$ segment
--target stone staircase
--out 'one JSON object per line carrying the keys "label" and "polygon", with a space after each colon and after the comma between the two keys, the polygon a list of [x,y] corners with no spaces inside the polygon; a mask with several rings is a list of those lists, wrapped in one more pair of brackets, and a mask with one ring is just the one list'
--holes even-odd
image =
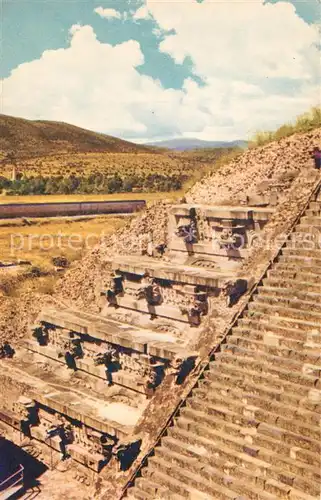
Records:
{"label": "stone staircase", "polygon": [[[141,477],[136,477],[134,487],[127,489],[127,497],[133,500],[232,499],[253,499],[272,500],[278,498],[305,500],[320,500],[321,486],[321,435],[320,431],[321,395],[321,200],[320,193],[316,201],[312,202],[296,226],[278,258],[266,275],[245,311],[218,352],[214,356],[192,392],[148,460],[147,467],[141,468]],[[304,235],[305,241],[297,237]]]}

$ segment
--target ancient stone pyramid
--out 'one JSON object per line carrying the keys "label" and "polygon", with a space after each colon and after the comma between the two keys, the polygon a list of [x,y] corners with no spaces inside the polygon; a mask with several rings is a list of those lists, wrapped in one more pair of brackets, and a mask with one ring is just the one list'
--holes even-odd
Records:
{"label": "ancient stone pyramid", "polygon": [[309,152],[321,136],[318,130],[248,152],[223,169],[194,186],[184,202],[174,205],[165,202],[150,207],[124,230],[104,241],[61,281],[55,299],[34,318],[29,333],[15,345],[15,356],[3,356],[0,365],[1,388],[0,425],[6,436],[18,444],[27,442],[27,448],[52,467],[56,467],[61,457],[70,457],[68,470],[80,477],[83,490],[90,488],[90,498],[173,499],[320,499],[320,413],[321,391],[320,373],[321,319],[321,181],[320,174],[312,168]]}

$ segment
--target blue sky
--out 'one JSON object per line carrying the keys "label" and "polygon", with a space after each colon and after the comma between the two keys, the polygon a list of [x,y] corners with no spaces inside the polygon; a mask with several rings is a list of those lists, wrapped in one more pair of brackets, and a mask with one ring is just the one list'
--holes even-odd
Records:
{"label": "blue sky", "polygon": [[[3,80],[1,112],[33,119],[55,119],[136,140],[171,137],[178,135],[212,139],[244,137],[259,128],[276,126],[317,102],[320,96],[317,89],[320,72],[317,60],[317,24],[320,20],[320,4],[318,0],[306,0],[287,2],[271,1],[268,7],[262,0],[232,1],[204,0],[155,1],[125,0],[110,1],[86,0],[2,0],[2,60],[0,64],[0,76]],[[263,105],[261,120],[257,115],[260,99]],[[79,59],[83,52],[86,69],[81,66]],[[284,112],[278,108],[283,98]],[[253,59],[253,67],[246,63]],[[247,117],[246,110],[250,110],[251,117]]]}
{"label": "blue sky", "polygon": [[121,12],[126,12],[136,4],[120,0],[114,1],[102,1],[36,0],[5,0],[3,6],[3,61],[0,68],[0,77],[7,77],[12,69],[24,62],[39,58],[44,50],[66,48],[69,43],[68,29],[75,23],[92,25],[99,40],[114,45],[133,39],[139,41],[147,61],[139,70],[143,73],[161,79],[162,83],[168,87],[180,88],[185,77],[189,75],[189,64],[177,65],[168,55],[159,53],[158,48],[158,39],[153,33],[154,24],[151,20],[143,23],[135,23],[131,21],[115,20],[108,23],[94,12],[95,7],[114,8]]}

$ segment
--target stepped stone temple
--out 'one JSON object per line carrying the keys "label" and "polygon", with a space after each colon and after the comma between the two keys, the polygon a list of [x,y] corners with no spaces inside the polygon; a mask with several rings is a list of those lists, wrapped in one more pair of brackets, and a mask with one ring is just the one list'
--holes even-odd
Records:
{"label": "stepped stone temple", "polygon": [[100,280],[95,291],[94,308],[55,302],[41,310],[30,322],[28,334],[14,346],[14,351],[2,346],[0,366],[0,432],[53,469],[65,463],[66,479],[73,470],[89,498],[146,500],[215,499],[277,499],[315,500],[320,498],[321,326],[321,177],[309,168],[285,195],[278,189],[229,204],[202,204],[189,201],[167,206],[165,238],[156,242],[153,231],[147,231],[138,251],[126,254],[106,252],[101,256]]}

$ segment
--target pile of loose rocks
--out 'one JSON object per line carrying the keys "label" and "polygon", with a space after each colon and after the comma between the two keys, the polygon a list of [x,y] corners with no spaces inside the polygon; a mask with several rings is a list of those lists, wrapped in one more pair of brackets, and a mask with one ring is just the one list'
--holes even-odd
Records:
{"label": "pile of loose rocks", "polygon": [[26,336],[27,332],[31,325],[31,323],[43,307],[49,306],[57,302],[54,298],[50,296],[42,294],[25,292],[18,297],[13,297],[0,294],[0,344],[6,340],[13,345],[18,341]]}
{"label": "pile of loose rocks", "polygon": [[117,231],[112,235],[106,237],[79,262],[73,268],[68,271],[58,283],[56,288],[57,294],[60,298],[69,302],[73,302],[77,307],[85,306],[97,312],[100,293],[103,287],[104,283],[108,278],[110,269],[105,260],[113,255],[126,254],[126,255],[141,254],[146,250],[148,238],[152,238],[154,246],[166,244],[167,238],[167,226],[170,203],[158,202],[148,208],[140,215],[124,227]]}
{"label": "pile of loose rocks", "polygon": [[321,139],[321,128],[302,134],[295,134],[291,136],[258,148],[248,150],[212,174],[205,177],[193,186],[187,196],[187,201],[196,203],[223,204],[237,205],[247,196],[268,195],[276,191],[284,198],[294,181],[301,172],[312,165],[311,153],[314,147],[320,145]]}

